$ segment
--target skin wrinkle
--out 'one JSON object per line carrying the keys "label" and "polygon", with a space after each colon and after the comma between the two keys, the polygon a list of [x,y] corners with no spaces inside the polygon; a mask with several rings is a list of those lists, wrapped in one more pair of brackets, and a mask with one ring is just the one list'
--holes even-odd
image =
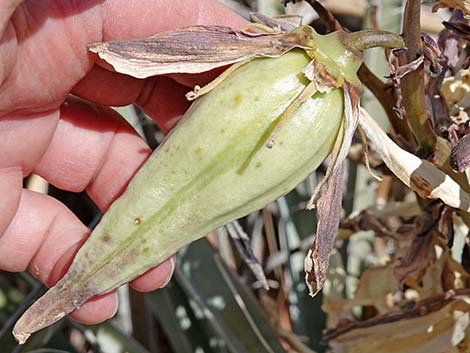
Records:
{"label": "skin wrinkle", "polygon": [[55,123],[53,129],[52,126],[49,134],[46,138],[43,143],[42,149],[42,153],[40,153],[37,159],[29,165],[24,165],[23,160],[21,161],[24,178],[28,175],[34,170],[34,166],[38,164],[42,157],[45,153],[49,147],[54,135],[58,125],[60,117],[60,115],[59,111],[56,111],[51,113],[51,115],[55,115],[54,119]]}
{"label": "skin wrinkle", "polygon": [[[91,173],[84,179],[78,180],[74,183],[67,179],[65,175],[54,180],[48,180],[55,186],[61,188],[67,188],[69,191],[80,192],[88,187],[102,168],[104,159],[109,152],[111,143],[120,127],[120,123],[111,118],[116,113],[110,110],[105,112],[103,107],[94,107],[88,103],[73,99],[64,103],[67,107],[62,114],[63,118],[60,122],[55,132],[56,140],[52,145],[50,144],[48,150],[44,153],[43,157],[36,167],[35,171],[40,175],[48,179],[49,169],[44,173],[44,169],[55,168],[57,173],[63,169],[67,174],[73,173],[74,168],[79,168],[75,175],[87,175],[86,171],[81,174],[79,170],[85,166],[76,165],[75,158],[61,158],[63,161],[63,166],[59,165],[55,153],[59,147],[58,144],[62,143],[65,139],[64,135],[71,135],[72,138],[77,139],[85,132],[86,127],[80,127],[75,132],[77,136],[72,136],[70,131],[74,129],[75,124],[81,125],[84,116],[87,112],[92,111],[87,115],[91,117],[94,114],[98,114],[93,118],[100,121],[100,128],[104,129],[110,127],[112,131],[103,130],[103,134],[111,134],[111,137],[105,136],[101,137],[97,136],[91,139],[91,143],[96,143],[96,139],[105,140],[110,140],[104,145],[96,146],[104,152],[94,160],[92,162],[93,173]],[[56,162],[48,165],[49,160]],[[69,117],[64,119],[64,114]],[[106,117],[109,113],[111,117]],[[86,150],[81,153],[87,153]],[[49,151],[52,147],[53,151]],[[53,156],[49,156],[52,152]]]}
{"label": "skin wrinkle", "polygon": [[[6,80],[8,80],[15,67],[17,63],[17,40],[15,30],[15,28],[12,23],[8,23],[6,28],[1,37],[0,44],[0,57],[7,58],[0,62],[0,88]],[[7,53],[11,51],[14,51],[12,55],[7,55],[2,53]]]}
{"label": "skin wrinkle", "polygon": [[151,77],[150,79],[146,80],[139,94],[136,99],[136,102],[139,106],[144,107],[148,105],[149,101],[153,96],[154,93],[156,93],[156,88],[157,84],[160,80],[160,77]]}
{"label": "skin wrinkle", "polygon": [[[76,58],[84,57],[88,59],[82,61],[80,77],[83,77],[90,72],[94,64],[94,56],[90,53],[88,53],[86,46],[82,45],[85,42],[101,41],[103,37],[103,22],[102,18],[103,12],[95,9],[101,9],[101,6],[94,6],[83,11],[89,12],[88,16],[76,16],[78,15],[67,16],[68,13],[78,13],[80,9],[80,3],[84,1],[67,1],[57,1],[58,3],[62,3],[63,9],[58,4],[58,11],[63,14],[61,21],[65,30],[69,38],[78,38],[82,39],[66,43],[70,46],[71,51]],[[86,35],[82,34],[86,31]]]}
{"label": "skin wrinkle", "polygon": [[[116,138],[117,134],[119,130],[119,126],[116,124],[114,131],[113,131],[111,139],[106,147],[105,152],[102,157],[100,161],[98,162],[97,166],[86,187],[85,188],[89,187],[91,185],[95,182],[101,171],[106,162],[107,162],[110,155],[111,149]],[[98,205],[101,207],[99,207],[101,211],[106,211],[104,210],[108,208],[107,207],[103,208],[102,205]],[[92,198],[91,194],[90,197]]]}
{"label": "skin wrinkle", "polygon": [[[18,8],[11,20],[17,29],[18,47],[18,60],[17,68],[22,68],[13,70],[13,74],[4,86],[5,104],[9,101],[17,101],[14,108],[18,111],[18,101],[22,100],[12,91],[10,95],[15,98],[8,98],[9,87],[28,76],[29,85],[23,88],[26,92],[27,99],[36,91],[41,92],[38,87],[47,87],[44,81],[47,77],[49,87],[57,87],[57,89],[42,89],[43,93],[38,95],[39,102],[27,105],[23,103],[23,108],[30,110],[45,110],[59,106],[66,96],[58,91],[66,84],[70,82],[70,86],[65,90],[71,90],[77,81],[92,69],[94,60],[93,55],[87,55],[86,44],[88,37],[81,35],[83,26],[73,22],[74,14],[63,19],[50,17],[43,24],[35,12],[42,13],[46,9],[32,10],[25,4]],[[75,40],[62,42],[48,41],[46,46],[34,46],[31,41],[35,40],[44,41],[44,37],[57,28],[70,35],[60,34],[68,38],[74,38]],[[62,79],[58,76],[49,76],[45,73],[57,66],[57,62],[65,59],[70,62],[63,63],[67,68],[67,76]],[[40,66],[26,64],[35,61],[34,57],[41,57],[45,64]],[[51,51],[57,54],[53,56],[48,55]],[[26,30],[21,30],[17,28],[29,28]],[[28,75],[27,68],[31,68]],[[41,27],[40,33],[37,27]],[[93,34],[97,31],[89,31]],[[46,100],[50,103],[45,105]],[[4,110],[11,108],[7,106]]]}
{"label": "skin wrinkle", "polygon": [[0,5],[0,34],[3,33],[8,23],[8,21],[10,17],[15,10],[18,5],[23,1],[21,0],[4,0],[2,5]]}
{"label": "skin wrinkle", "polygon": [[[94,65],[89,73],[81,80],[75,86],[72,91],[73,94],[89,101],[99,101],[101,104],[109,106],[124,106],[136,101],[137,98],[141,91],[141,87],[145,84],[145,80],[137,80],[129,76],[119,74],[105,69],[98,65]],[[109,92],[112,88],[116,91],[111,96]]]}
{"label": "skin wrinkle", "polygon": [[[49,279],[52,271],[46,274],[44,278],[44,271],[40,271],[38,266],[36,264],[37,260],[37,256],[44,247],[46,242],[42,242],[41,244],[32,257],[30,263],[25,266],[29,268],[30,273],[35,277],[40,280],[47,285],[49,285]],[[51,231],[54,227],[55,221],[56,223],[59,211],[56,211],[44,234],[43,239],[47,239],[47,238]]]}
{"label": "skin wrinkle", "polygon": [[[45,217],[41,217],[39,212],[32,213],[28,206],[38,194],[27,190],[21,189],[21,196],[19,206],[9,226],[5,231],[0,241],[0,267],[9,271],[17,272],[25,270],[36,251],[36,245],[42,242],[45,236],[42,230],[45,223],[50,224],[47,220],[50,209],[48,206],[39,211],[43,212]],[[36,229],[32,234],[28,234],[23,230],[30,226],[32,223],[36,223]],[[43,222],[36,222],[40,219]]]}
{"label": "skin wrinkle", "polygon": [[[5,168],[0,168],[0,189],[3,201],[0,205],[0,242],[4,232],[12,222],[15,215],[18,209],[20,202],[21,198],[22,178],[22,170],[18,167],[9,167]],[[2,190],[2,186],[5,182],[3,179],[7,178],[9,174],[13,174],[13,178],[16,179],[17,185],[12,186],[12,185],[7,183],[7,190]]]}

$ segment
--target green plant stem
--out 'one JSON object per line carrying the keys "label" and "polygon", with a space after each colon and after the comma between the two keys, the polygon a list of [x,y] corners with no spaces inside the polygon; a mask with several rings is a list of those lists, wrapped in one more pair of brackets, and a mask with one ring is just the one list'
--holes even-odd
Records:
{"label": "green plant stem", "polygon": [[349,47],[359,51],[363,51],[363,50],[376,47],[393,48],[404,48],[404,43],[403,38],[399,35],[391,32],[379,30],[371,29],[373,30],[363,30],[351,33],[344,39],[344,43]]}
{"label": "green plant stem", "polygon": [[[403,98],[403,105],[405,109],[407,118],[411,126],[418,145],[418,152],[423,157],[429,156],[433,151],[436,144],[436,137],[427,115],[425,104],[424,68],[422,64],[419,68],[409,73],[403,78],[401,87]],[[408,0],[405,7],[403,27],[403,35],[407,49],[399,58],[400,65],[405,65],[415,60],[421,55],[422,49],[420,19],[420,0]]]}

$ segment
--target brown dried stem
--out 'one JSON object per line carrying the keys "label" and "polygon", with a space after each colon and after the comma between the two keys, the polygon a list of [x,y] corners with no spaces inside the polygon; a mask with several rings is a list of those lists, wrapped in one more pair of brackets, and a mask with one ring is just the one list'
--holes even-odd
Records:
{"label": "brown dried stem", "polygon": [[336,19],[333,14],[322,5],[319,1],[315,0],[306,0],[306,2],[310,4],[312,7],[317,13],[323,22],[327,25],[330,30],[334,31],[343,29],[340,23]]}
{"label": "brown dried stem", "polygon": [[[427,115],[425,104],[425,95],[424,68],[421,64],[417,69],[409,73],[403,78],[401,87],[403,98],[403,105],[405,109],[407,118],[412,128],[413,132],[418,144],[418,148],[422,156],[427,156],[431,154],[434,149],[436,142],[436,137]],[[421,31],[420,20],[420,0],[408,0],[405,8],[404,17],[403,35],[407,49],[399,57],[400,65],[405,65],[410,63],[422,55]]]}
{"label": "brown dried stem", "polygon": [[406,120],[398,118],[394,109],[396,105],[396,98],[393,91],[385,84],[373,73],[370,70],[367,66],[363,64],[358,71],[358,75],[360,79],[374,95],[382,106],[386,113],[394,132],[402,136],[405,141],[410,142],[414,140],[412,132]]}

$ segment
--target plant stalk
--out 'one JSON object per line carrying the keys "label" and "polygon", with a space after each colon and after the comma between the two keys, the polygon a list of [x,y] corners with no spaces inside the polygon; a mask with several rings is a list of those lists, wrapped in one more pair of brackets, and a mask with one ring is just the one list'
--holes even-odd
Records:
{"label": "plant stalk", "polygon": [[363,30],[351,33],[344,39],[344,44],[353,49],[360,51],[367,49],[376,47],[393,48],[403,48],[405,45],[403,38],[398,34],[386,31],[371,29],[372,30]]}
{"label": "plant stalk", "polygon": [[394,109],[396,102],[396,98],[391,89],[384,84],[367,66],[362,64],[358,72],[358,76],[360,79],[373,94],[377,99],[385,111],[395,134],[401,135],[404,140],[409,143],[406,145],[412,146],[414,143],[414,139],[413,134],[408,123],[405,119],[399,119]]}
{"label": "plant stalk", "polygon": [[[436,136],[432,128],[426,112],[425,100],[424,68],[422,64],[419,68],[409,73],[403,78],[401,87],[403,99],[403,105],[405,109],[407,118],[412,128],[415,137],[417,141],[419,154],[423,157],[429,156],[432,152],[436,144]],[[403,54],[398,56],[400,65],[405,65],[417,59],[422,53],[420,18],[420,0],[408,0],[405,7],[403,27],[403,36],[407,50]]]}

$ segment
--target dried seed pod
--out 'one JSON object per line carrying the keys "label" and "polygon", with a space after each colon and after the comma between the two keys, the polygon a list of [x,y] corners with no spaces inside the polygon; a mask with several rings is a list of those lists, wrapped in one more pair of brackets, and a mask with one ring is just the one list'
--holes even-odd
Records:
{"label": "dried seed pod", "polygon": [[[344,123],[345,95],[344,90],[358,84],[355,73],[361,62],[360,53],[344,46],[345,33],[340,32],[320,37],[309,27],[301,27],[283,37],[289,39],[286,46],[282,48],[282,34],[274,33],[271,45],[278,47],[277,58],[257,58],[237,67],[223,80],[218,80],[210,92],[196,100],[169,136],[135,176],[122,196],[114,202],[78,253],[66,275],[30,308],[15,325],[14,334],[19,342],[24,343],[30,334],[55,322],[81,305],[93,296],[107,292],[129,281],[166,259],[181,248],[219,226],[256,210],[288,192],[309,175],[327,156],[335,146],[347,145],[338,149],[340,157],[347,148],[356,125]],[[147,51],[143,56],[122,43],[92,46],[95,51],[114,49],[110,61],[116,59],[122,72],[143,74],[131,56],[138,56],[140,60],[151,60],[152,51]],[[225,56],[220,60],[221,64],[246,60],[246,49],[237,59],[237,55]],[[171,64],[165,65],[165,70],[184,72],[186,66],[179,61],[172,70]],[[193,34],[187,27],[176,36],[181,40],[186,32],[194,42]],[[217,33],[217,27],[211,27],[207,32],[197,27],[198,33]],[[293,38],[298,38],[300,49],[291,50]],[[243,33],[233,31],[237,45]],[[167,43],[165,33],[154,40]],[[153,47],[152,40],[145,40],[145,48]],[[190,66],[191,73],[198,68],[194,61]],[[336,159],[334,165],[341,164],[343,156]],[[250,53],[251,57],[263,56],[263,53]],[[346,110],[351,110],[351,103],[346,100]],[[222,36],[233,33],[224,28]],[[337,136],[343,123],[345,132]],[[118,48],[125,48],[123,57]],[[158,54],[154,61],[162,60]],[[166,36],[172,38],[176,35],[172,33]],[[216,43],[220,45],[218,32]],[[215,45],[214,52],[221,49]]]}

